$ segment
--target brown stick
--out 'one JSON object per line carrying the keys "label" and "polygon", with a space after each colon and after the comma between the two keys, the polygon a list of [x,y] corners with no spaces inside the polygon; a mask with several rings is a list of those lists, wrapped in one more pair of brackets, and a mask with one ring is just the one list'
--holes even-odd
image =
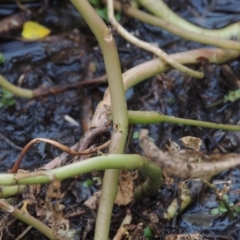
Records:
{"label": "brown stick", "polygon": [[56,86],[50,87],[44,86],[38,87],[38,88],[33,90],[33,96],[34,98],[45,97],[51,95],[55,95],[69,90],[73,90],[84,86],[102,84],[107,82],[107,79],[105,74],[104,76],[103,76],[89,80],[79,82],[67,85],[61,86]]}
{"label": "brown stick", "polygon": [[[105,127],[98,127],[94,128],[90,128],[84,135],[80,140],[80,141],[70,148],[74,151],[79,151],[79,152],[83,151],[94,142],[95,138],[100,135],[105,135],[109,133],[109,129]],[[57,167],[63,166],[69,159],[69,154],[68,154],[64,152],[48,163],[44,166],[39,169],[40,170],[48,170],[53,169]]]}
{"label": "brown stick", "polygon": [[71,149],[64,145],[53,140],[42,138],[35,138],[26,145],[21,152],[12,169],[11,170],[12,173],[17,173],[18,170],[20,166],[22,160],[24,156],[29,149],[34,143],[45,142],[53,145],[58,148],[59,148],[65,152],[66,152],[71,155],[78,156],[91,154],[101,150],[109,146],[110,142],[111,141],[108,141],[101,145],[92,149],[88,149],[84,151],[78,152]]}

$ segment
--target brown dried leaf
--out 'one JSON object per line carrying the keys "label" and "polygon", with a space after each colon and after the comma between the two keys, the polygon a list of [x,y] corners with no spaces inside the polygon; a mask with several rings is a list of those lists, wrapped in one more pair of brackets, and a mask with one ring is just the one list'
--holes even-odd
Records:
{"label": "brown dried leaf", "polygon": [[183,147],[189,148],[194,150],[199,151],[200,148],[202,144],[202,140],[200,138],[189,136],[185,136],[187,137],[180,138],[179,141],[185,146]]}
{"label": "brown dried leaf", "polygon": [[121,173],[119,179],[118,192],[115,200],[115,204],[119,205],[120,206],[124,206],[130,203],[133,199],[133,194],[134,186],[132,178],[131,173],[127,171],[121,171]]}
{"label": "brown dried leaf", "polygon": [[167,147],[168,151],[171,152],[178,152],[180,149],[179,145],[177,143],[173,142],[169,139],[169,141]]}
{"label": "brown dried leaf", "polygon": [[195,234],[175,234],[167,235],[165,238],[165,240],[200,240],[204,239],[201,237],[203,236],[197,233]]}
{"label": "brown dried leaf", "polygon": [[98,192],[95,192],[93,196],[92,196],[87,200],[84,202],[84,205],[88,207],[88,208],[92,210],[96,210],[98,208],[100,196],[101,195],[101,191],[96,191]]}
{"label": "brown dried leaf", "polygon": [[132,239],[143,240],[143,235],[144,237],[143,230],[143,223],[138,223],[136,227],[131,235]]}
{"label": "brown dried leaf", "polygon": [[51,227],[52,225],[54,239],[62,240],[71,239],[71,237],[74,233],[73,231],[69,231],[69,221],[65,219],[64,220],[63,213],[64,205],[60,204],[61,198],[61,191],[60,186],[61,188],[61,183],[58,179],[54,179],[49,185],[46,196],[46,219],[48,222]]}
{"label": "brown dried leaf", "polygon": [[29,185],[31,186],[27,186],[22,193],[23,203],[25,202],[23,201],[27,201],[27,204],[30,205],[34,205],[35,209],[36,215],[41,218],[41,217],[45,217],[46,213],[45,204],[44,200],[40,198],[41,192],[44,192],[40,189],[42,189],[42,186],[40,185]]}
{"label": "brown dried leaf", "polygon": [[153,223],[158,223],[159,222],[159,218],[158,218],[157,214],[152,212],[152,213],[149,214],[150,221]]}
{"label": "brown dried leaf", "polygon": [[5,18],[0,21],[0,34],[9,34],[13,31],[17,31],[21,29],[24,23],[28,18],[28,14],[25,12],[21,12],[16,14],[10,16],[10,17]]}

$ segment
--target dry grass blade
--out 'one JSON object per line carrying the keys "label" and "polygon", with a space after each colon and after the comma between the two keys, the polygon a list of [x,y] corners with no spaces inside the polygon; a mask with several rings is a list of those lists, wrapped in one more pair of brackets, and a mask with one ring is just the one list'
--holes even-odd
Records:
{"label": "dry grass blade", "polygon": [[13,173],[17,173],[18,170],[22,160],[24,156],[29,149],[33,144],[41,142],[45,142],[51,144],[67,153],[71,155],[77,156],[86,155],[90,154],[95,153],[109,146],[110,141],[105,142],[105,143],[100,146],[96,147],[93,149],[88,149],[84,151],[80,152],[77,152],[72,150],[68,147],[56,141],[48,139],[42,138],[36,138],[31,141],[24,147],[14,165],[11,171]]}

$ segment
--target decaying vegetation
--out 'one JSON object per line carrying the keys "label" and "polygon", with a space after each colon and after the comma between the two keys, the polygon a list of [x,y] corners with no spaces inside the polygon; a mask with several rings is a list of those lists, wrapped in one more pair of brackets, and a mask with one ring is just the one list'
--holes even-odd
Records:
{"label": "decaying vegetation", "polygon": [[[182,179],[179,184],[180,200],[176,198],[165,212],[163,218],[170,220],[179,212],[186,208],[194,197],[184,182],[194,179],[206,184],[211,181],[212,177],[226,170],[240,165],[240,154],[226,154],[218,153],[209,155],[200,151],[200,143],[195,150],[191,144],[182,139],[186,149],[178,151],[170,149],[162,151],[154,144],[148,135],[148,130],[142,129],[139,134],[139,144],[145,156],[140,153],[130,154],[125,152],[130,124],[148,124],[164,122],[233,131],[240,131],[240,126],[236,125],[213,123],[167,116],[158,112],[142,111],[128,111],[125,95],[127,90],[151,77],[174,68],[191,77],[199,79],[203,78],[206,64],[221,64],[239,58],[240,54],[239,31],[239,22],[223,29],[215,30],[201,29],[180,18],[169,9],[162,0],[148,1],[136,1],[150,13],[146,13],[130,5],[108,0],[106,4],[111,28],[102,20],[87,0],[70,0],[80,13],[95,36],[102,51],[106,72],[106,76],[95,78],[70,86],[64,86],[46,89],[41,87],[34,90],[25,89],[15,86],[6,80],[5,76],[0,76],[0,86],[18,96],[33,99],[60,93],[80,86],[105,83],[107,78],[109,87],[105,92],[103,99],[99,102],[87,131],[78,143],[70,148],[54,141],[42,138],[35,139],[25,146],[15,164],[9,172],[0,174],[1,194],[0,207],[6,212],[6,216],[10,215],[28,224],[29,228],[33,227],[51,239],[74,239],[78,234],[77,230],[72,228],[63,213],[64,206],[61,202],[65,193],[61,193],[61,184],[67,181],[70,186],[80,174],[105,170],[100,193],[94,194],[85,205],[97,212],[95,234],[95,239],[109,239],[109,232],[114,203],[120,206],[127,205],[136,200],[140,201],[157,195],[164,181],[174,181],[172,177]],[[129,16],[165,29],[181,37],[222,48],[203,48],[169,55],[153,44],[143,41],[132,35],[121,25],[115,20],[114,9],[122,11]],[[138,65],[122,73],[118,52],[113,35],[114,30],[131,43],[155,54],[156,58]],[[65,152],[37,170],[28,172],[21,170],[21,160],[32,145],[42,141],[52,144]],[[135,226],[133,232],[131,228],[131,212],[127,211],[126,216],[114,239],[131,239],[133,233],[133,239],[143,230],[141,225]],[[165,239],[204,239],[199,233],[186,235],[167,235]],[[15,204],[12,197],[20,193],[25,203],[21,209]],[[232,209],[223,197],[219,201],[223,202],[230,217],[235,217]],[[26,205],[32,205],[35,209],[35,218],[28,213]],[[6,227],[12,225],[2,217],[2,226]],[[35,198],[45,189],[45,199]],[[96,140],[101,135],[101,142],[98,146],[94,145]],[[145,182],[140,180],[138,172],[145,177]],[[87,229],[82,237],[86,239]],[[159,14],[162,10],[166,15]],[[228,100],[234,101],[238,97]],[[187,67],[191,64],[194,68]],[[154,6],[153,10],[148,6]]]}

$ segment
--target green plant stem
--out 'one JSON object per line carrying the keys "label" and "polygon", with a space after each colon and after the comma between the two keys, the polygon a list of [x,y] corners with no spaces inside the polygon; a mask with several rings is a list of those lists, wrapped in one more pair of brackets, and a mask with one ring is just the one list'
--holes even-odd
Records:
{"label": "green plant stem", "polygon": [[[180,53],[171,54],[170,56],[174,59],[183,64],[196,64],[202,60],[211,63],[217,64],[221,64],[225,62],[236,58],[240,56],[240,51],[229,50],[219,49],[211,49],[203,48],[201,49],[192,50]],[[123,74],[124,86],[126,90],[147,79],[156,75],[167,71],[171,69],[171,66],[170,66],[160,59],[156,58],[147,62],[145,62],[129,70]]]}
{"label": "green plant stem", "polygon": [[59,180],[62,180],[73,177],[73,176],[89,172],[102,170],[114,168],[115,169],[122,168],[130,170],[133,170],[140,167],[145,162],[146,164],[147,158],[143,157],[136,154],[128,154],[124,155],[120,154],[113,154],[109,155],[105,155],[91,158],[86,161],[75,162],[68,165],[51,170],[42,172],[28,173],[16,173],[18,174],[4,173],[0,174],[0,181],[2,186],[9,186],[18,184],[19,185],[25,185],[40,184],[49,183],[51,180],[49,176],[52,174]]}
{"label": "green plant stem", "polygon": [[154,196],[158,191],[160,187],[162,184],[162,174],[161,169],[156,167],[156,165],[152,164],[149,162],[148,164],[147,162],[147,167],[144,166],[144,167],[140,169],[140,173],[141,173],[146,176],[148,176],[147,180],[141,185],[137,187],[136,188],[134,194],[135,199],[139,201],[141,201],[145,198],[150,196]]}
{"label": "green plant stem", "polygon": [[76,162],[59,168],[47,171],[42,172],[26,173],[22,173],[12,174],[10,173],[0,174],[0,181],[2,186],[21,185],[28,185],[49,183],[51,181],[53,176],[59,180],[63,180],[77,175],[95,171],[103,170],[108,169],[113,169],[140,170],[138,171],[147,177],[146,182],[141,186],[136,189],[135,197],[139,200],[143,199],[144,197],[148,197],[155,194],[158,190],[162,183],[162,176],[161,169],[157,166],[149,161],[146,157],[141,156],[137,154],[111,154],[109,155],[94,157],[85,161]]}
{"label": "green plant stem", "polygon": [[[201,48],[203,49],[198,49],[184,52],[180,53],[171,54],[171,57],[180,62],[184,64],[196,64],[200,61],[204,61],[215,64],[221,64],[227,61],[232,60],[240,56],[240,51],[219,49],[213,49]],[[160,73],[162,73],[171,69],[171,66],[170,66],[160,59],[157,58],[152,60],[145,62],[132,68],[124,73],[123,74],[123,79],[125,91],[136,85],[141,82]],[[109,89],[107,89],[104,95],[104,99],[99,103],[95,112],[92,120],[91,127],[95,127],[104,125],[108,116],[107,115],[105,106],[111,105],[110,94]]]}
{"label": "green plant stem", "polygon": [[[236,41],[224,39],[225,38],[219,38],[222,37],[217,35],[215,36],[211,36],[209,35],[207,36],[203,34],[195,32],[189,29],[184,28],[180,26],[176,26],[178,24],[169,22],[147,13],[130,6],[123,10],[127,13],[127,15],[149,24],[166,30],[172,33],[173,34],[185,39],[204,44],[230,49],[240,50],[240,43]],[[120,3],[115,1],[114,3],[114,7],[115,9],[120,11],[122,8]],[[240,30],[239,26],[235,25],[234,24],[234,28],[238,28]],[[216,31],[216,30],[211,30],[211,32]],[[233,35],[234,31],[232,31]]]}
{"label": "green plant stem", "polygon": [[16,186],[0,186],[0,198],[7,198],[13,196],[14,196],[21,193],[25,187],[24,185],[18,185]]}
{"label": "green plant stem", "polygon": [[4,78],[1,74],[0,76],[0,86],[5,89],[14,94],[17,96],[18,96],[26,98],[33,98],[33,91],[26,89],[20,88],[15,86],[6,80],[6,78]]}
{"label": "green plant stem", "polygon": [[[215,64],[221,64],[227,61],[232,60],[240,56],[240,51],[231,50],[217,49],[212,49],[202,48],[200,49],[192,50],[180,53],[171,54],[170,56],[177,61],[183,64],[197,64],[201,59],[204,61]],[[159,58],[154,59],[138,65],[123,73],[123,78],[125,91],[136,85],[141,82],[147,80],[147,79],[156,75],[167,71],[171,69],[171,66],[167,64]],[[101,105],[110,103],[110,98],[109,89],[107,89],[104,96],[104,103]],[[96,114],[93,121],[97,122],[99,120],[100,116]]]}
{"label": "green plant stem", "polygon": [[0,208],[9,213],[16,218],[20,220],[33,227],[39,231],[43,234],[50,239],[54,239],[53,238],[52,230],[40,221],[28,214],[14,207],[9,204],[5,200],[1,199],[0,202]]}
{"label": "green plant stem", "polygon": [[235,38],[239,39],[240,37],[240,27],[239,22],[233,24],[224,28],[216,30],[202,28],[191,23],[187,21],[175,13],[161,0],[138,0],[139,3],[146,9],[151,13],[160,18],[161,18],[170,23],[172,23],[178,26],[186,29],[190,31],[204,35],[206,36],[204,37],[210,36],[223,38],[227,39],[235,37]]}
{"label": "green plant stem", "polygon": [[154,45],[139,39],[128,32],[122,25],[117,22],[114,15],[113,4],[113,0],[107,0],[108,17],[113,27],[117,30],[119,34],[123,37],[129,42],[143,49],[151,52],[159,57],[165,61],[174,68],[180,71],[185,74],[196,78],[200,78],[200,79],[204,77],[204,73],[196,71],[189,68],[181,64],[173,59],[160,48],[159,48]]}
{"label": "green plant stem", "polygon": [[[71,0],[71,1],[81,14],[93,32],[97,39],[102,51],[107,74],[110,92],[112,110],[113,124],[113,131],[109,149],[109,153],[123,153],[128,131],[128,123],[127,108],[120,64],[117,49],[110,29],[105,24],[88,2],[87,0]],[[117,193],[117,189],[119,174],[119,170],[110,170],[105,172],[102,189],[96,224],[95,235],[94,240],[98,239],[107,240],[109,232],[112,211],[115,198]]]}
{"label": "green plant stem", "polygon": [[160,113],[156,112],[138,111],[128,111],[128,115],[129,123],[132,124],[149,124],[160,123],[164,122],[167,123],[171,123],[187,125],[199,127],[209,128],[226,130],[227,131],[240,131],[240,126],[235,125],[221,124],[215,123],[196,120],[187,119],[164,115]]}
{"label": "green plant stem", "polygon": [[179,197],[180,199],[180,207],[179,204],[179,199],[177,197],[173,199],[173,200],[169,206],[167,208],[165,213],[164,214],[164,218],[168,220],[169,220],[173,219],[176,214],[183,211],[184,210],[190,205],[193,200],[192,196],[189,194],[185,194],[181,192]]}

